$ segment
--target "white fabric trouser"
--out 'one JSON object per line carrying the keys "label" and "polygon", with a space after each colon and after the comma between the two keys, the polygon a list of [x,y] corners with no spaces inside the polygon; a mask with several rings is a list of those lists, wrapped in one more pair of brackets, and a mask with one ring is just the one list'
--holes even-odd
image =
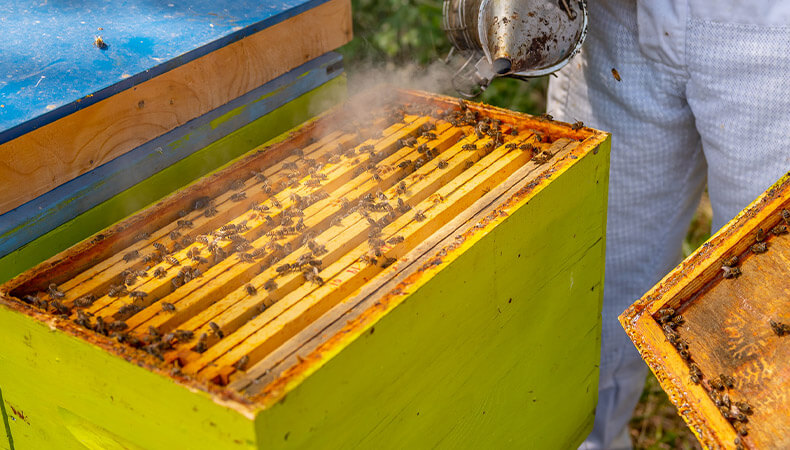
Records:
{"label": "white fabric trouser", "polygon": [[[599,396],[594,428],[581,449],[630,448],[626,427],[645,383],[646,368],[616,317],[680,261],[682,240],[707,181],[713,209],[713,230],[720,228],[790,168],[790,1],[682,0],[591,0],[589,34],[582,51],[550,82],[548,112],[561,120],[572,122],[579,120],[592,127],[612,132],[612,139]],[[621,75],[619,83],[612,74],[613,67]]]}

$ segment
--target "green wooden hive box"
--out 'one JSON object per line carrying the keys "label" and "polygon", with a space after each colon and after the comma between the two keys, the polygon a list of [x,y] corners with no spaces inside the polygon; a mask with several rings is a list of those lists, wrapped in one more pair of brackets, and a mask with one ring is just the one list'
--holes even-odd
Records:
{"label": "green wooden hive box", "polygon": [[238,158],[231,164],[39,264],[0,287],[0,389],[7,448],[565,448],[577,447],[592,427],[597,394],[609,145],[608,134],[420,92],[388,90],[389,94],[351,100]]}

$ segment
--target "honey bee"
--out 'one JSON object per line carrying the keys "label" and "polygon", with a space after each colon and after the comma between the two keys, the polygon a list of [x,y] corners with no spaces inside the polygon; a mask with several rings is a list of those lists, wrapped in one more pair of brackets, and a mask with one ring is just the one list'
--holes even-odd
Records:
{"label": "honey bee", "polygon": [[733,425],[739,435],[743,436],[747,436],[748,434],[748,430],[744,424],[740,423],[736,423]]}
{"label": "honey bee", "polygon": [[155,269],[153,273],[153,276],[160,279],[167,275],[167,271],[165,268],[160,266]]}
{"label": "honey bee", "polygon": [[417,210],[412,218],[416,221],[420,222],[426,219],[426,217],[424,214],[422,210]]}
{"label": "honey bee", "polygon": [[241,262],[250,263],[254,262],[254,257],[249,253],[243,252],[245,253],[237,253],[237,259]]}
{"label": "honey bee", "polygon": [[723,277],[726,279],[732,279],[737,277],[741,275],[741,273],[742,273],[740,269],[736,267],[732,267],[724,265],[723,267],[722,265]]}
{"label": "honey bee", "polygon": [[619,72],[614,68],[612,68],[611,71],[612,75],[617,82],[621,82],[621,78]]}
{"label": "honey bee", "polygon": [[198,341],[193,349],[195,352],[200,353],[204,353],[207,349],[207,345],[208,335],[205,333],[203,333],[199,336]]}
{"label": "honey bee", "polygon": [[385,257],[381,264],[382,269],[383,268],[386,268],[390,266],[397,261],[397,258],[391,257]]}
{"label": "honey bee", "polygon": [[532,160],[537,164],[539,165],[547,163],[553,156],[553,154],[547,150],[544,150],[533,156]]}
{"label": "honey bee", "polygon": [[689,365],[689,369],[692,374],[696,375],[700,378],[702,378],[702,372],[699,368],[696,363],[690,363]]}
{"label": "honey bee", "polygon": [[463,111],[461,112],[467,111],[467,107],[466,102],[462,99],[459,98],[457,101],[460,111]]}
{"label": "honey bee", "polygon": [[139,252],[138,250],[134,250],[127,253],[123,256],[123,260],[128,263],[129,262],[139,257]]}
{"label": "honey bee", "polygon": [[755,238],[756,242],[760,242],[764,241],[766,236],[764,231],[763,228],[758,228]]}
{"label": "honey bee", "polygon": [[214,205],[210,205],[205,209],[204,213],[204,217],[212,217],[219,213],[218,212],[218,211]]}
{"label": "honey bee", "polygon": [[583,122],[579,121],[576,122],[571,125],[572,130],[577,131],[584,127],[584,126]]}
{"label": "honey bee", "polygon": [[714,378],[709,381],[711,388],[718,390],[723,390],[726,388],[725,387],[721,380],[717,379]]}
{"label": "honey bee", "polygon": [[162,302],[161,305],[162,311],[167,312],[175,312],[176,308],[174,304],[167,302]]}
{"label": "honey bee", "polygon": [[164,260],[170,264],[172,265],[170,266],[180,265],[180,262],[175,257],[168,255],[164,257]]}
{"label": "honey bee", "polygon": [[246,192],[238,192],[230,196],[230,200],[236,202],[238,202],[246,199]]}
{"label": "honey bee", "polygon": [[74,306],[76,307],[80,307],[84,308],[90,306],[95,302],[96,298],[95,296],[91,294],[87,294],[87,295],[82,296],[74,300]]}
{"label": "honey bee", "polygon": [[721,263],[725,266],[731,267],[735,267],[738,263],[739,259],[737,255],[733,255],[732,257],[726,259]]}
{"label": "honey bee", "polygon": [[234,364],[234,368],[239,371],[243,371],[248,363],[249,359],[249,355],[244,355]]}
{"label": "honey bee", "polygon": [[141,299],[147,297],[148,294],[145,292],[137,290],[135,290],[128,293],[128,296],[133,298],[136,299]]}
{"label": "honey bee", "polygon": [[547,113],[544,113],[540,115],[537,117],[541,120],[546,120],[550,121],[553,120],[553,116],[552,115]]}
{"label": "honey bee", "polygon": [[449,164],[448,163],[446,160],[440,159],[437,164],[437,166],[439,169],[443,169],[447,168]]}
{"label": "honey bee", "polygon": [[248,284],[245,285],[245,289],[248,295],[253,296],[257,294],[257,289],[253,285],[248,283]]}
{"label": "honey bee", "polygon": [[187,219],[182,219],[177,221],[177,227],[178,229],[185,228],[192,228],[194,225],[192,221]]}
{"label": "honey bee", "polygon": [[209,321],[209,326],[214,334],[220,339],[224,338],[224,334],[220,327],[215,322],[211,321],[210,323]]}
{"label": "honey bee", "polygon": [[781,225],[781,224],[776,226],[770,231],[775,235],[781,235],[787,233],[787,226],[785,225]]}
{"label": "honey bee", "polygon": [[735,403],[735,405],[740,412],[747,414],[752,414],[753,410],[751,406],[748,402],[744,401],[739,401]]}
{"label": "honey bee", "polygon": [[270,279],[263,285],[264,289],[270,292],[276,290],[278,286],[276,282],[272,279]]}
{"label": "honey bee", "polygon": [[139,233],[133,238],[133,241],[136,241],[145,240],[149,238],[150,238],[150,234],[147,232],[144,231]]}
{"label": "honey bee", "polygon": [[116,320],[107,324],[107,328],[111,331],[115,331],[117,332],[122,331],[127,329],[128,327],[127,323],[121,320]]}
{"label": "honey bee", "polygon": [[88,315],[81,310],[77,310],[77,318],[74,319],[74,323],[83,327],[86,328],[90,329],[91,327],[90,319]]}
{"label": "honey bee", "polygon": [[372,179],[377,182],[381,182],[382,180],[381,176],[377,173],[375,173],[372,175]]}
{"label": "honey bee", "polygon": [[401,198],[398,198],[398,211],[402,213],[404,213],[410,210],[412,206],[410,206],[404,202]]}
{"label": "honey bee", "polygon": [[437,135],[435,133],[431,132],[423,132],[420,136],[428,139],[433,140],[437,139]]}
{"label": "honey bee", "polygon": [[120,320],[124,320],[126,318],[130,317],[143,309],[139,306],[134,304],[125,304],[120,307],[114,316]]}
{"label": "honey bee", "polygon": [[282,209],[282,205],[281,204],[276,198],[272,197],[270,200],[273,206],[279,209]]}
{"label": "honey bee", "polygon": [[782,336],[790,334],[790,325],[775,321],[770,319],[769,323],[772,329],[777,336]]}
{"label": "honey bee", "polygon": [[96,333],[104,335],[108,335],[107,328],[102,317],[97,317],[96,319],[96,323],[93,329]]}
{"label": "honey bee", "polygon": [[152,244],[155,249],[164,254],[167,253],[168,253],[168,251],[165,245],[159,242],[156,242]]}
{"label": "honey bee", "polygon": [[211,201],[211,200],[208,196],[204,196],[195,199],[192,204],[192,210],[197,210],[202,209],[209,205]]}
{"label": "honey bee", "polygon": [[754,244],[750,247],[750,248],[753,253],[758,254],[765,253],[767,250],[767,243],[765,242],[759,242]]}
{"label": "honey bee", "polygon": [[194,333],[190,330],[189,330],[178,329],[173,332],[175,336],[178,340],[183,342],[191,340],[194,337]]}
{"label": "honey bee", "polygon": [[782,209],[781,214],[781,216],[784,221],[786,225],[790,225],[790,211],[789,211],[786,209]]}
{"label": "honey bee", "polygon": [[695,384],[699,384],[700,383],[700,379],[697,375],[693,374],[691,374],[689,378],[691,382]]}
{"label": "honey bee", "polygon": [[101,50],[105,50],[109,47],[108,46],[101,36],[97,34],[94,38],[93,46]]}
{"label": "honey bee", "polygon": [[245,185],[244,180],[240,179],[236,179],[230,184],[229,189],[232,190],[238,190],[243,189]]}

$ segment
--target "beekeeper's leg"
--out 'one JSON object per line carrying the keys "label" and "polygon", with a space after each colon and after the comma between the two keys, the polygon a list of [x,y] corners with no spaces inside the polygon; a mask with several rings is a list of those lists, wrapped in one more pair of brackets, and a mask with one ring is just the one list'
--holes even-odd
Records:
{"label": "beekeeper's leg", "polygon": [[[736,17],[740,22],[749,21],[754,23],[731,24],[713,21],[725,19],[708,16],[717,12],[710,9],[692,12],[703,16],[691,18],[689,29],[688,64],[690,77],[686,96],[696,118],[696,125],[702,137],[703,147],[708,164],[708,184],[714,214],[713,229],[717,229],[733,217],[786,172],[790,169],[790,25],[790,3],[783,6],[784,14],[753,5],[753,13]],[[760,19],[761,11],[771,12],[770,16]],[[775,26],[777,20],[785,26]]]}
{"label": "beekeeper's leg", "polygon": [[[581,448],[630,448],[626,427],[644,386],[646,367],[617,320],[617,316],[652,286],[681,259],[681,243],[704,187],[705,165],[691,111],[682,95],[685,81],[683,72],[654,62],[643,56],[638,45],[635,5],[629,1],[590,2],[590,31],[583,50],[550,84],[548,112],[557,118],[568,121],[582,120],[591,127],[612,132],[607,231],[602,343],[598,404],[594,429]],[[614,67],[623,81],[617,81],[611,72]]]}

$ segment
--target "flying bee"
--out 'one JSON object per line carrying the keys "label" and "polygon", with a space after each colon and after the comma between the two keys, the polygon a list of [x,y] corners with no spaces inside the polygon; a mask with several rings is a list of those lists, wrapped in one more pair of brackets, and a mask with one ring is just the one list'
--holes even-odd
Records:
{"label": "flying bee", "polygon": [[417,210],[412,218],[416,221],[420,222],[426,219],[426,217],[424,214],[422,210]]}
{"label": "flying bee", "polygon": [[234,364],[234,368],[239,371],[243,371],[248,363],[249,359],[249,355],[244,355]]}
{"label": "flying bee", "polygon": [[167,302],[162,302],[161,305],[162,311],[167,312],[175,312],[176,308],[174,304]]}
{"label": "flying bee", "polygon": [[750,248],[753,253],[758,254],[765,253],[767,250],[767,243],[765,242],[759,242],[754,244],[750,247]]}
{"label": "flying bee", "polygon": [[220,339],[224,338],[224,334],[220,327],[216,323],[212,321],[213,322],[209,322],[209,326],[214,334]]}
{"label": "flying bee", "polygon": [[138,250],[134,250],[127,253],[123,256],[123,260],[128,263],[129,262],[139,257],[139,252]]}
{"label": "flying bee", "polygon": [[621,81],[621,77],[617,69],[613,68],[611,70],[612,75],[617,82],[619,82]]}
{"label": "flying bee", "polygon": [[737,277],[741,275],[742,272],[741,272],[740,268],[727,266],[725,265],[726,266],[722,266],[723,276],[726,279],[732,279]]}
{"label": "flying bee", "polygon": [[584,126],[583,122],[579,121],[576,122],[571,125],[572,130],[577,131],[584,127]]}

